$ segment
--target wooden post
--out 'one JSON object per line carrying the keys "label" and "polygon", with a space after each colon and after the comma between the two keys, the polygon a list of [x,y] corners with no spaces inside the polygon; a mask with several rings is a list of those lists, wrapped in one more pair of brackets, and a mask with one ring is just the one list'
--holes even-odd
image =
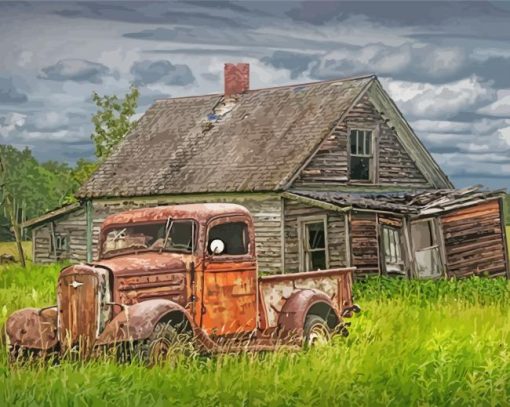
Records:
{"label": "wooden post", "polygon": [[86,255],[88,263],[92,262],[93,258],[92,238],[93,234],[93,209],[91,200],[87,200],[85,205],[86,213],[86,221],[87,225],[86,234]]}

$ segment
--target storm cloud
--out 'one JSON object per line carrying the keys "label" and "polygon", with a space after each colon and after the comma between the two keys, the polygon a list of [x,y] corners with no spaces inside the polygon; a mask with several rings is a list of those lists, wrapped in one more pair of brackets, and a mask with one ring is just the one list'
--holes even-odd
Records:
{"label": "storm cloud", "polygon": [[122,97],[134,82],[141,89],[137,117],[156,99],[222,92],[224,62],[249,62],[251,89],[365,74],[376,74],[427,148],[457,186],[481,182],[493,187],[510,186],[510,51],[507,45],[510,38],[510,5],[504,2],[477,1],[463,2],[433,2],[413,0],[406,2],[257,1],[97,2],[68,2],[0,3],[0,29],[2,58],[0,62],[0,136],[3,142],[32,148],[39,159],[60,159],[72,161],[79,157],[93,157],[91,117],[96,108],[90,99],[91,92]]}
{"label": "storm cloud", "polygon": [[65,59],[59,61],[55,64],[42,68],[40,78],[43,79],[57,81],[64,81],[89,82],[98,84],[101,83],[104,77],[110,74],[109,68],[103,64],[97,63],[82,59]]}
{"label": "storm cloud", "polygon": [[168,85],[183,86],[188,85],[194,82],[195,78],[191,70],[187,65],[181,64],[174,65],[170,62],[166,60],[159,60],[155,61],[143,60],[135,63],[131,68],[131,72],[134,77],[134,83],[137,85],[146,85],[160,82]]}
{"label": "storm cloud", "polygon": [[16,88],[11,78],[0,77],[0,104],[19,104],[27,102],[28,98],[26,94]]}

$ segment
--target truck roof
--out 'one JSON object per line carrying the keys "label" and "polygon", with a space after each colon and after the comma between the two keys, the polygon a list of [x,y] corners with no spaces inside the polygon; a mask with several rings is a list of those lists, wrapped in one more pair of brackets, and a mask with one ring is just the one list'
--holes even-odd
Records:
{"label": "truck roof", "polygon": [[249,211],[244,207],[240,205],[227,203],[199,203],[197,204],[186,204],[145,208],[131,210],[108,216],[102,224],[102,228],[115,224],[122,224],[144,222],[149,222],[168,219],[170,217],[177,219],[194,219],[200,222],[204,222],[215,216],[227,214],[232,215],[250,215]]}

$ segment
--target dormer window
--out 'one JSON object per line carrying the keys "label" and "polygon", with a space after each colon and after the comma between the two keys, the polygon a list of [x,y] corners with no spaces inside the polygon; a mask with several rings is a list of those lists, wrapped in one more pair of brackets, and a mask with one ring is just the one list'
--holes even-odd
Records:
{"label": "dormer window", "polygon": [[373,178],[372,171],[373,163],[373,135],[371,130],[351,130],[350,135],[350,181],[371,181]]}

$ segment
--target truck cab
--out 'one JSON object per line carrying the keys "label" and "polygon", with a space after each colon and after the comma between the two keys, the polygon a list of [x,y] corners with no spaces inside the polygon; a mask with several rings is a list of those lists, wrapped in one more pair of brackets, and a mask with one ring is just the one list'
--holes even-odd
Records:
{"label": "truck cab", "polygon": [[272,350],[280,346],[300,347],[317,339],[326,340],[334,333],[346,333],[345,317],[359,309],[352,302],[352,268],[266,276],[259,276],[257,261],[253,220],[247,208],[233,204],[205,203],[157,207],[133,210],[109,216],[100,228],[98,261],[73,265],[62,269],[58,280],[57,305],[41,309],[26,309],[15,312],[7,321],[6,329],[13,357],[19,357],[20,351],[51,352],[60,353],[77,349],[87,350],[127,343],[144,344],[153,349],[160,348],[162,336],[168,342],[172,332],[186,333],[197,347],[206,352],[219,352],[236,349]]}

